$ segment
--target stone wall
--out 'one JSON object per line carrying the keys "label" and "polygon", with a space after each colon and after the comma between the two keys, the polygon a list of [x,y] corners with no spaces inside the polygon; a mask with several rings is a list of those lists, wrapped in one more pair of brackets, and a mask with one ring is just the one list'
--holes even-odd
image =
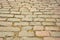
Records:
{"label": "stone wall", "polygon": [[60,2],[59,4],[60,0],[0,0],[0,40],[60,40]]}

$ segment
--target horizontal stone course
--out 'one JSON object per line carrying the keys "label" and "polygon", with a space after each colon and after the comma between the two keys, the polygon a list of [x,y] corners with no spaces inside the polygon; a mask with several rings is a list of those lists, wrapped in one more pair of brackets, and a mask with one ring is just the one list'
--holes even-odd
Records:
{"label": "horizontal stone course", "polygon": [[20,31],[20,29],[16,27],[0,27],[0,31],[4,31],[2,32],[7,31]]}

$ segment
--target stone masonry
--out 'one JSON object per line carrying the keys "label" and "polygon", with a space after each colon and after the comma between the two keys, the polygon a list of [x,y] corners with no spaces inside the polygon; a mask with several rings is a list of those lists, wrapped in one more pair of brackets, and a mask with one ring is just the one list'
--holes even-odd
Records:
{"label": "stone masonry", "polygon": [[60,40],[60,0],[0,0],[0,40]]}

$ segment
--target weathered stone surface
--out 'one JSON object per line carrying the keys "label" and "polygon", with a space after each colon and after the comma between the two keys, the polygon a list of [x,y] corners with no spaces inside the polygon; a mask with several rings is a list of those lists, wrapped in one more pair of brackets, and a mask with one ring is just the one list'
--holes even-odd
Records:
{"label": "weathered stone surface", "polygon": [[0,27],[0,31],[19,31],[21,30],[17,27]]}
{"label": "weathered stone surface", "polygon": [[0,40],[60,40],[60,0],[0,0]]}

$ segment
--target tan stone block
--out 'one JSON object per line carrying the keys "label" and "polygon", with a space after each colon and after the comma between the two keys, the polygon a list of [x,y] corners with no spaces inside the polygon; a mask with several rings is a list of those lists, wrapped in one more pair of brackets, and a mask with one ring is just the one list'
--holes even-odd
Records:
{"label": "tan stone block", "polygon": [[19,31],[21,30],[17,27],[0,27],[0,31],[4,32],[5,31],[9,32],[10,31]]}
{"label": "tan stone block", "polygon": [[12,11],[9,13],[14,14],[20,14],[20,12],[16,12]]}
{"label": "tan stone block", "polygon": [[55,22],[56,20],[52,18],[47,18],[46,21]]}
{"label": "tan stone block", "polygon": [[0,14],[0,17],[13,17],[15,15],[9,14]]}
{"label": "tan stone block", "polygon": [[0,18],[0,21],[5,21],[7,19],[5,18]]}
{"label": "tan stone block", "polygon": [[53,37],[44,37],[44,40],[55,40],[55,38]]}
{"label": "tan stone block", "polygon": [[14,36],[14,32],[0,32],[0,37],[12,36]]}
{"label": "tan stone block", "polygon": [[51,36],[56,37],[60,37],[60,32],[50,32]]}
{"label": "tan stone block", "polygon": [[41,22],[46,20],[43,18],[35,18],[32,20],[37,21],[41,21]]}
{"label": "tan stone block", "polygon": [[8,18],[8,20],[6,21],[17,22],[21,20],[17,18],[16,18]]}
{"label": "tan stone block", "polygon": [[39,37],[46,36],[50,36],[48,31],[36,31],[35,35],[36,33],[36,36],[41,36]]}
{"label": "tan stone block", "polygon": [[35,26],[36,25],[37,26],[41,25],[41,22],[30,22],[30,25],[34,25]]}
{"label": "tan stone block", "polygon": [[60,29],[58,26],[53,27],[55,26],[47,26],[46,25],[45,30],[50,30],[51,31],[52,30],[59,31]]}
{"label": "tan stone block", "polygon": [[12,22],[8,22],[0,21],[0,25],[3,26],[12,26]]}
{"label": "tan stone block", "polygon": [[49,26],[54,25],[56,24],[53,22],[42,22],[42,25],[51,25]]}
{"label": "tan stone block", "polygon": [[33,30],[44,30],[44,26],[35,26],[34,25]]}
{"label": "tan stone block", "polygon": [[15,26],[19,26],[24,25],[22,26],[26,25],[29,25],[29,23],[27,22],[17,22],[19,23],[14,23]]}
{"label": "tan stone block", "polygon": [[13,17],[20,18],[24,18],[26,16],[22,15],[16,15]]}

